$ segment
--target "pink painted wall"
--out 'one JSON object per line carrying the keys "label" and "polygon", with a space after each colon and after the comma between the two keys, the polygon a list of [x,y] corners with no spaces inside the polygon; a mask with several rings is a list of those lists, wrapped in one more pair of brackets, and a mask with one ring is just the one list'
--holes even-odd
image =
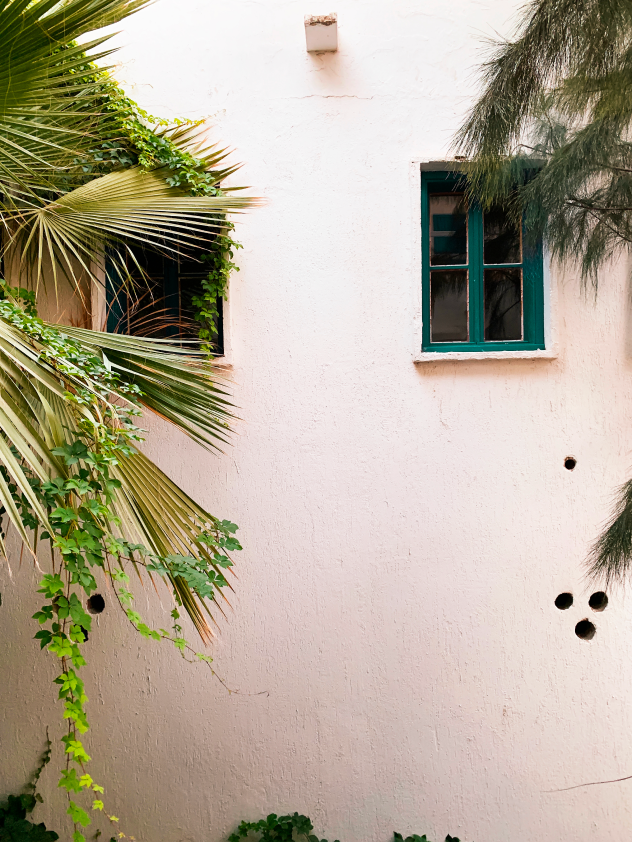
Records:
{"label": "pink painted wall", "polygon": [[[449,832],[468,842],[628,842],[632,783],[550,793],[553,789],[631,773],[632,608],[614,592],[589,644],[574,636],[575,622],[591,614],[581,564],[608,510],[613,489],[630,475],[632,453],[627,261],[601,274],[598,300],[582,297],[574,268],[551,272],[551,315],[557,358],[414,363],[419,326],[418,179],[411,160],[442,158],[474,90],[481,34],[508,33],[515,1],[341,0],[334,10],[291,0],[162,0],[125,25],[118,74],[135,98],[159,115],[210,116],[217,140],[234,147],[245,166],[238,178],[267,204],[239,222],[241,272],[230,283],[228,373],[242,420],[233,446],[220,458],[202,453],[182,437],[156,429],[148,450],[172,476],[216,513],[239,522],[243,544],[234,609],[214,649],[217,670],[231,686],[267,696],[229,695],[201,667],[184,664],[171,650],[135,637],[110,601],[88,646],[95,673],[88,683],[95,762],[128,832],[151,842],[221,842],[240,819],[293,810],[310,814],[322,836],[347,842],[391,842],[392,831],[426,833],[436,842]],[[46,722],[59,731],[54,688],[39,685],[52,668],[31,638],[32,569],[25,562],[12,581],[1,566],[0,781],[5,789],[18,785],[39,749]],[[305,53],[303,14],[338,11],[340,52],[319,58]],[[164,624],[161,608],[151,589],[138,597],[139,610]],[[46,819],[57,799],[51,771],[40,816]],[[553,606],[556,595],[572,590],[576,605],[563,613]],[[562,463],[571,453],[579,462],[571,474]]]}

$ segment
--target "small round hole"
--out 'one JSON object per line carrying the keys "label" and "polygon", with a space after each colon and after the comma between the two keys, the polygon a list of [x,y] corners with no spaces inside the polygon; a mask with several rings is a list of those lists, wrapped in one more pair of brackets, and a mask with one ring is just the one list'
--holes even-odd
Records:
{"label": "small round hole", "polygon": [[586,640],[591,640],[595,636],[596,628],[593,623],[586,619],[585,619],[577,623],[575,630],[576,635],[581,639]]}
{"label": "small round hole", "polygon": [[570,456],[565,458],[564,462],[564,466],[567,470],[571,471],[575,468],[577,464],[577,460],[573,457]]}
{"label": "small round hole", "polygon": [[605,592],[600,591],[592,594],[589,600],[589,605],[592,610],[598,612],[604,611],[608,604],[608,598]]}
{"label": "small round hole", "polygon": [[87,603],[87,609],[90,614],[98,614],[102,613],[105,607],[105,601],[103,597],[99,594],[94,594],[88,598]]}
{"label": "small round hole", "polygon": [[89,637],[88,631],[85,629],[86,628],[82,626],[80,627],[83,634],[83,642],[87,642]]}
{"label": "small round hole", "polygon": [[566,592],[558,594],[555,600],[555,606],[561,610],[565,610],[571,607],[573,603],[573,594]]}

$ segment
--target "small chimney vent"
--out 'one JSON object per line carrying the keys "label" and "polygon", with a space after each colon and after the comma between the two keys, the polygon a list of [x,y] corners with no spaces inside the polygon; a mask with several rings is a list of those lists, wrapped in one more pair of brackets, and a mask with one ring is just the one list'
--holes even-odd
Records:
{"label": "small chimney vent", "polygon": [[320,53],[337,51],[338,47],[337,38],[337,13],[332,13],[327,15],[313,16],[305,16],[306,47],[308,52]]}

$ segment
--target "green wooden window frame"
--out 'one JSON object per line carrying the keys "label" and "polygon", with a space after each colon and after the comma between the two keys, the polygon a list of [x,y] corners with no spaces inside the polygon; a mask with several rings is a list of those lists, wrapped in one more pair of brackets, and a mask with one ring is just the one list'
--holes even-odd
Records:
{"label": "green wooden window frame", "polygon": [[[446,194],[452,192],[458,193],[463,190],[464,180],[455,173],[434,171],[422,173],[421,209],[422,244],[422,351],[427,352],[446,352],[525,351],[545,349],[544,330],[543,255],[541,242],[527,247],[524,232],[522,238],[522,262],[506,264],[483,264],[483,212],[479,205],[471,204],[467,209],[467,264],[446,264],[445,270],[467,270],[469,332],[467,341],[432,341],[431,330],[431,270],[436,271],[442,267],[430,264],[430,196],[434,193]],[[522,269],[522,338],[507,340],[485,340],[484,269],[496,269],[518,268]]]}

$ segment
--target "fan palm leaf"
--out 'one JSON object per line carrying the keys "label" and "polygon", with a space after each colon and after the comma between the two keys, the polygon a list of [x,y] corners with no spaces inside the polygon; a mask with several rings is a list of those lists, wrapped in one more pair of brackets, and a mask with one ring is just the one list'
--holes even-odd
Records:
{"label": "fan palm leaf", "polygon": [[66,327],[64,331],[107,361],[108,366],[128,383],[137,385],[141,392],[139,400],[146,408],[171,422],[200,445],[216,449],[218,440],[225,441],[233,415],[226,391],[216,383],[218,375],[203,353],[195,347],[179,344],[171,340],[137,337],[93,331],[80,328]]}
{"label": "fan palm leaf", "polygon": [[[83,374],[46,357],[46,346],[23,334],[19,329],[0,317],[0,467],[0,502],[23,541],[34,550],[31,535],[32,520],[21,512],[9,487],[12,482],[27,501],[41,529],[50,530],[47,515],[32,488],[32,478],[45,482],[58,476],[69,478],[68,468],[53,450],[73,443],[80,435],[77,413],[89,415],[91,409],[67,402],[68,391],[87,388],[99,394],[99,383],[90,383]],[[153,386],[149,396],[141,396],[141,403],[170,420],[200,443],[209,444],[219,428],[226,434],[230,408],[223,391],[216,387],[213,370],[198,351],[181,349],[175,342],[105,334],[86,330],[68,329],[68,334],[89,358],[97,356],[117,374],[122,385]],[[122,484],[112,504],[126,539],[142,545],[159,556],[181,555],[202,558],[219,572],[213,552],[197,539],[218,521],[174,483],[138,449],[117,461],[110,474]],[[204,640],[211,633],[200,604],[183,578],[170,576],[171,584]]]}
{"label": "fan palm leaf", "polygon": [[[30,271],[41,281],[50,271],[56,289],[60,275],[80,289],[83,278],[92,276],[108,248],[121,255],[135,243],[177,253],[213,239],[229,213],[244,211],[254,201],[213,187],[237,169],[226,162],[227,150],[205,143],[199,126],[166,129],[164,138],[190,155],[193,169],[204,177],[204,195],[194,196],[177,186],[168,167],[119,169],[96,178],[84,166],[104,137],[111,138],[110,115],[102,98],[102,77],[88,62],[105,60],[110,53],[107,36],[92,33],[145,7],[147,0],[0,0],[0,215],[6,234],[4,248],[17,250],[23,287]],[[114,374],[119,384],[140,389],[140,405],[170,421],[205,448],[217,448],[226,438],[232,411],[225,390],[217,384],[213,370],[200,352],[168,341],[143,339],[70,328],[63,335],[42,323],[31,333],[6,307],[0,319],[0,505],[24,542],[35,552],[33,536],[40,529],[50,533],[49,516],[37,494],[37,484],[59,477],[68,479],[71,470],[59,453],[81,437],[82,423],[128,397],[125,389],[104,395],[103,384],[62,354],[56,357],[43,333],[48,331],[54,342],[71,345],[79,357],[94,360]],[[199,538],[218,526],[219,521],[187,495],[141,452],[131,447],[112,466],[112,476],[121,483],[113,502],[123,538],[135,541],[162,558],[186,555],[218,570],[216,549]],[[212,633],[204,614],[206,606],[181,575],[167,574],[170,585],[205,640]],[[86,402],[73,400],[82,391],[92,397]]]}

